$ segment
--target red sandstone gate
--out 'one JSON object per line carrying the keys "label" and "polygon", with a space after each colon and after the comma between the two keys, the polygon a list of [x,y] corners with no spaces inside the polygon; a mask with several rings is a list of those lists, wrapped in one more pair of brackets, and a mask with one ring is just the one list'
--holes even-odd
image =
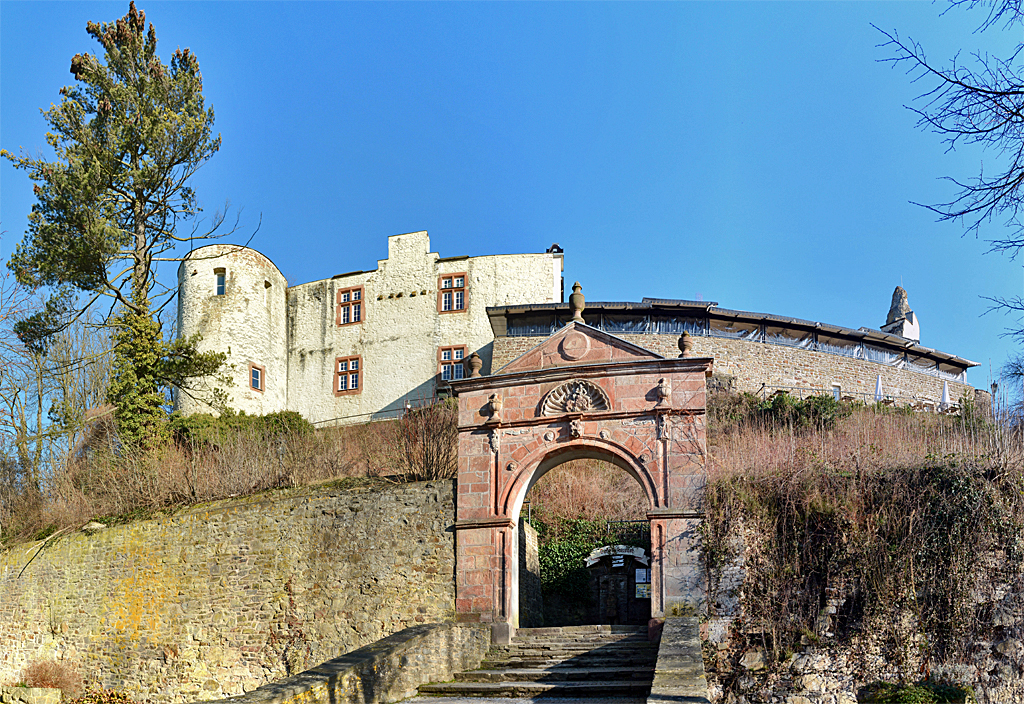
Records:
{"label": "red sandstone gate", "polygon": [[705,481],[705,376],[711,372],[711,358],[668,359],[579,322],[572,322],[494,375],[465,379],[452,384],[459,401],[459,469],[457,503],[456,607],[459,620],[491,623],[495,641],[507,642],[518,625],[518,521],[523,500],[534,483],[549,470],[570,459],[591,458],[612,462],[637,479],[650,501],[652,572],[652,616],[660,616],[678,604],[696,605],[700,600],[701,575],[697,552],[700,500]]}

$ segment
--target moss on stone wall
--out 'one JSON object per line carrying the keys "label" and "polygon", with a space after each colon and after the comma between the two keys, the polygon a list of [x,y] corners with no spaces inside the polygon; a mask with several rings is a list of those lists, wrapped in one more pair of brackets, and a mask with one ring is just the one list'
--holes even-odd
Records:
{"label": "moss on stone wall", "polygon": [[151,520],[63,537],[50,544],[23,544],[0,554],[0,680],[16,678],[29,661],[47,658],[68,660],[105,686],[126,689],[136,698],[158,702],[216,698],[239,693],[345,653],[415,624],[447,621],[454,617],[453,486],[449,481],[396,485],[383,489],[323,487],[275,492],[207,504]]}

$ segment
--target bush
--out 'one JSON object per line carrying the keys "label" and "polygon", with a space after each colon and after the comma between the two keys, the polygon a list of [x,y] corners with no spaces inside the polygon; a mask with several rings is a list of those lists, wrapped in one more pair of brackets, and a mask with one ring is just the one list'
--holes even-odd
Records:
{"label": "bush", "polygon": [[391,474],[401,481],[423,481],[456,478],[458,470],[458,407],[456,399],[450,398],[425,407],[408,411],[401,419],[374,424],[383,436],[384,442],[376,445],[367,458],[369,473],[378,475]]}
{"label": "bush", "polygon": [[46,661],[37,661],[30,664],[23,670],[22,682],[29,687],[43,687],[61,689],[64,699],[70,699],[79,695],[82,690],[82,678],[76,670],[64,663],[50,660]]}
{"label": "bush", "polygon": [[[906,657],[917,634],[923,635],[922,656],[942,658],[959,655],[982,626],[975,591],[977,578],[988,570],[987,555],[1006,555],[1012,569],[1021,563],[1020,537],[1024,524],[1024,480],[1019,469],[996,471],[985,457],[966,459],[954,453],[934,453],[909,465],[879,466],[883,445],[870,445],[867,451],[844,458],[821,453],[821,447],[798,445],[793,438],[778,438],[781,443],[795,446],[790,463],[764,469],[771,452],[756,454],[762,468],[712,475],[706,495],[707,518],[701,526],[704,562],[712,576],[733,556],[736,534],[745,535],[746,581],[744,589],[745,628],[776,656],[799,647],[802,637],[818,633],[823,606],[839,591],[844,595],[832,630],[841,638],[869,630],[884,636],[895,658]],[[950,419],[934,417],[929,420],[942,429]],[[910,425],[922,419],[909,417],[900,422]],[[834,441],[830,450],[841,449],[843,442]],[[880,422],[891,423],[893,418],[877,417]]]}
{"label": "bush", "polygon": [[762,400],[754,394],[746,393],[737,394],[723,393],[709,395],[707,409],[709,424],[717,433],[734,432],[746,425],[755,424],[773,431],[787,430],[810,431],[828,430],[834,428],[837,422],[851,415],[855,404],[837,401],[832,395],[814,395],[800,400],[785,392],[780,392]]}
{"label": "bush", "polygon": [[883,682],[875,682],[861,688],[856,695],[860,704],[969,704],[977,701],[971,689],[953,685],[928,681],[923,681],[915,684],[895,684]]}
{"label": "bush", "polygon": [[248,415],[244,412],[227,411],[219,416],[207,414],[196,414],[188,416],[174,415],[169,422],[169,429],[176,441],[185,448],[193,448],[203,446],[221,446],[228,438],[242,432],[265,438],[305,436],[313,432],[314,426],[297,412],[291,411],[284,411],[261,415]]}

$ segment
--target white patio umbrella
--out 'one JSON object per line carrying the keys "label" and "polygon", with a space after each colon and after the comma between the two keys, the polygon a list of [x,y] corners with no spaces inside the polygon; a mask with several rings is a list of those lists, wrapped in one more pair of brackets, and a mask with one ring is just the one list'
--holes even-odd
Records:
{"label": "white patio umbrella", "polygon": [[950,408],[951,402],[949,392],[948,382],[944,380],[942,395],[940,405],[940,410],[944,411]]}
{"label": "white patio umbrella", "polygon": [[881,375],[878,375],[877,377],[875,393],[875,401],[879,402],[883,401],[884,397],[882,389],[882,384]]}

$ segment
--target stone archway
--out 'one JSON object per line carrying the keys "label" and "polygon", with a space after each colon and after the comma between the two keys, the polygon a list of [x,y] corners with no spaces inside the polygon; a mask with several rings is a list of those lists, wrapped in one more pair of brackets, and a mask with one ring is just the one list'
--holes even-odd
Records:
{"label": "stone archway", "polygon": [[701,600],[701,581],[697,550],[697,534],[705,475],[705,376],[711,373],[712,359],[668,359],[579,322],[572,322],[494,375],[460,380],[452,384],[459,401],[459,468],[457,502],[456,608],[458,620],[491,623],[495,642],[508,642],[518,625],[518,516],[524,497],[534,481],[549,469],[569,459],[590,457],[612,462],[635,477],[649,498],[652,544],[652,616],[660,616],[679,603],[695,605]]}

